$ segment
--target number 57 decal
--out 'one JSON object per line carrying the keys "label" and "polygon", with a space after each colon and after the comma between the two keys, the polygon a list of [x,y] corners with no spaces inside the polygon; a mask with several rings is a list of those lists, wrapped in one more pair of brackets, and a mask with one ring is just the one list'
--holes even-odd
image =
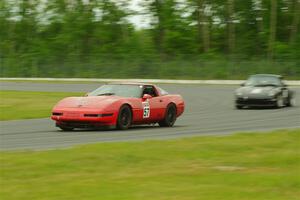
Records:
{"label": "number 57 decal", "polygon": [[143,108],[143,118],[149,118],[150,116],[150,107],[149,102],[145,101],[147,102],[142,102]]}

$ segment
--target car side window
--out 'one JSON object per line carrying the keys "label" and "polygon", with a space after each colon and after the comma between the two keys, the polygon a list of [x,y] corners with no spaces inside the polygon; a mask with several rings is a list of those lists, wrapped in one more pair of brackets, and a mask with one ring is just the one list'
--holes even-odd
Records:
{"label": "car side window", "polygon": [[158,89],[158,91],[159,89],[162,96],[170,94],[168,92],[159,87],[157,87]]}
{"label": "car side window", "polygon": [[151,97],[155,97],[158,96],[156,91],[154,87],[152,86],[145,86],[143,91],[143,95],[147,94],[153,96]]}
{"label": "car side window", "polygon": [[286,86],[285,81],[281,78],[279,79],[280,85],[281,87],[285,87]]}

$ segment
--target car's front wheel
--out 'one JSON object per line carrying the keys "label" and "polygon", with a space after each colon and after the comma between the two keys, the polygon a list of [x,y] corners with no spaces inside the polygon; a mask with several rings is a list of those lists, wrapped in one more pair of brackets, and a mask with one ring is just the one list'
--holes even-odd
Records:
{"label": "car's front wheel", "polygon": [[58,126],[61,130],[66,131],[71,131],[75,129],[73,127],[59,126]]}
{"label": "car's front wheel", "polygon": [[235,105],[236,109],[242,109],[244,107],[241,105],[236,105],[236,107]]}
{"label": "car's front wheel", "polygon": [[159,122],[159,125],[162,127],[172,127],[174,125],[177,118],[176,113],[177,113],[176,108],[177,107],[173,104],[171,104],[167,107],[165,116],[163,120]]}
{"label": "car's front wheel", "polygon": [[295,97],[290,97],[287,102],[287,106],[290,107],[292,107],[296,105],[296,101]]}
{"label": "car's front wheel", "polygon": [[281,108],[284,107],[284,97],[283,99],[282,95],[279,95],[276,100],[276,106],[277,108]]}
{"label": "car's front wheel", "polygon": [[124,105],[120,108],[117,120],[117,128],[121,130],[124,130],[129,128],[132,122],[132,113],[130,107],[128,105]]}

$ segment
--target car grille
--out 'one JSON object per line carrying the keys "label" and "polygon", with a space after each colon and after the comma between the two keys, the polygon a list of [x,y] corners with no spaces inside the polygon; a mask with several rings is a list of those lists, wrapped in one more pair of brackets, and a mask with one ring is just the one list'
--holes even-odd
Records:
{"label": "car grille", "polygon": [[266,105],[275,104],[273,103],[275,102],[270,99],[247,99],[239,98],[238,100],[237,98],[237,103],[241,104],[254,105]]}
{"label": "car grille", "polygon": [[98,127],[102,125],[101,123],[86,122],[78,121],[69,121],[67,122],[60,122],[61,125],[74,127],[77,128],[83,128]]}

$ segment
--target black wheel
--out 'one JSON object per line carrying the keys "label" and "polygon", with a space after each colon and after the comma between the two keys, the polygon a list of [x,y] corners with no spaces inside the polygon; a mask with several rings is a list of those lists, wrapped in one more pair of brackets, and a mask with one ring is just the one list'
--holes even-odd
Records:
{"label": "black wheel", "polygon": [[286,104],[288,107],[292,107],[296,105],[296,99],[294,97],[290,97],[287,101],[287,104]]}
{"label": "black wheel", "polygon": [[282,95],[280,95],[277,97],[276,104],[276,108],[280,108],[284,107],[284,97],[283,99]]}
{"label": "black wheel", "polygon": [[131,124],[132,120],[132,113],[130,107],[128,105],[124,105],[120,108],[118,117],[117,122],[117,128],[121,130],[124,130],[129,128]]}
{"label": "black wheel", "polygon": [[236,105],[236,107],[235,105],[236,109],[242,109],[244,107],[240,105]]}
{"label": "black wheel", "polygon": [[165,117],[161,122],[160,120],[159,125],[162,127],[172,127],[174,124],[177,118],[176,113],[177,115],[176,106],[173,104],[171,104],[167,107]]}
{"label": "black wheel", "polygon": [[64,131],[71,131],[75,129],[72,127],[59,126],[60,129]]}

